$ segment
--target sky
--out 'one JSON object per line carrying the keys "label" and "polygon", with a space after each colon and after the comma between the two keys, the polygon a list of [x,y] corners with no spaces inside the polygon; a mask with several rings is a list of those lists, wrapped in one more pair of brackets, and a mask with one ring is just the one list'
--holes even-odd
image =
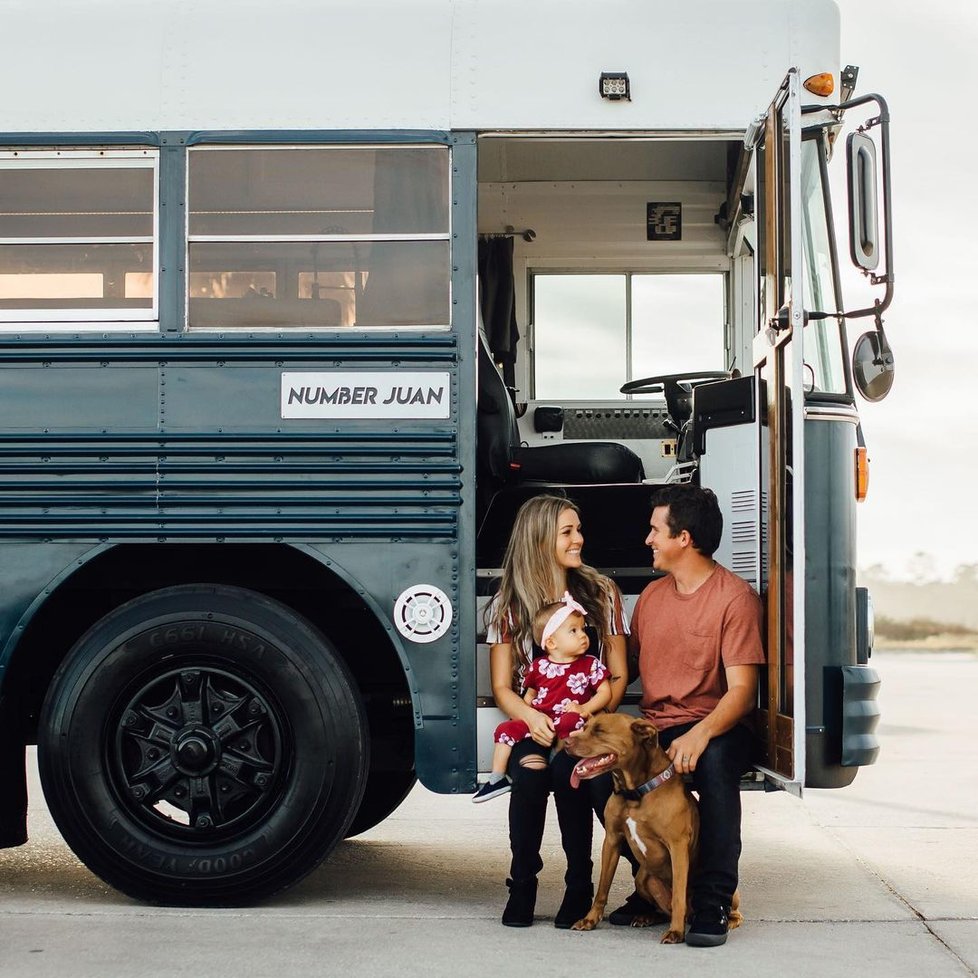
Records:
{"label": "sky", "polygon": [[[842,63],[859,65],[857,95],[876,91],[886,97],[891,113],[895,290],[893,302],[883,324],[895,357],[896,375],[888,398],[874,405],[860,400],[860,411],[870,458],[870,495],[859,507],[860,567],[882,564],[893,577],[951,576],[958,565],[978,562],[978,315],[971,291],[978,276],[978,137],[971,110],[978,44],[978,7],[958,0],[933,0],[925,5],[907,0],[838,0],[842,19]],[[836,198],[837,223],[844,229],[844,201]],[[863,320],[848,324],[851,339],[863,332]]]}

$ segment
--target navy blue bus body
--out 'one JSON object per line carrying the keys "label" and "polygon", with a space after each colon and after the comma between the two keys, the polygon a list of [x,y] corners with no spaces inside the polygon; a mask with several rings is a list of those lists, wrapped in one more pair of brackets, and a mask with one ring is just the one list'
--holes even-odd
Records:
{"label": "navy blue bus body", "polygon": [[[316,865],[342,835],[367,829],[395,808],[417,778],[436,792],[470,791],[476,776],[473,656],[467,655],[475,632],[474,510],[476,189],[474,136],[414,131],[385,133],[132,134],[4,138],[13,145],[147,145],[159,148],[159,331],[26,332],[0,334],[0,730],[3,735],[1,841],[16,843],[23,831],[22,745],[42,739],[61,748],[70,738],[70,718],[96,690],[82,663],[66,664],[66,657],[116,656],[119,679],[105,705],[107,718],[93,748],[107,767],[104,823],[58,824],[71,842],[97,851],[84,861],[110,881],[136,897],[186,904],[250,900],[287,885]],[[435,329],[186,331],[186,145],[206,143],[433,144],[451,153],[450,327]],[[335,397],[335,393],[289,386],[289,374],[348,377],[361,372],[447,378],[447,387],[401,395],[440,399],[439,418],[284,418],[283,401]],[[288,871],[276,872],[274,847],[261,859],[247,845],[227,855],[249,831],[258,839],[271,810],[295,809],[287,751],[304,749],[303,711],[311,698],[332,723],[362,728],[351,747],[337,731],[312,798],[313,819],[281,829],[283,838],[298,838]],[[450,605],[450,624],[435,640],[411,641],[393,623],[398,597],[415,585],[437,589]],[[154,644],[141,651],[123,609],[157,593],[156,620],[202,621],[159,632],[159,658],[174,657],[174,673],[140,674]],[[42,774],[58,808],[81,807],[79,776],[70,757]],[[270,664],[269,639],[281,659],[263,683],[234,673],[235,642]],[[199,588],[216,586],[226,612],[223,632],[209,633]],[[180,863],[190,827],[212,832],[213,858]],[[334,660],[304,678],[301,643],[318,643],[314,657]],[[98,622],[119,612],[111,650],[99,650]],[[122,824],[131,859],[96,840]],[[295,671],[303,690],[276,690],[275,671]],[[243,628],[249,604],[268,601],[261,626]],[[147,784],[174,805],[146,809]],[[329,774],[347,753],[359,757],[350,772]],[[176,717],[172,730],[154,718],[165,705]],[[207,778],[214,782],[214,799],[194,796]],[[242,717],[249,709],[267,722],[250,727]],[[44,703],[55,680],[63,703]],[[169,765],[150,786],[150,763]],[[157,831],[168,838],[157,853],[151,839]],[[289,637],[289,614],[298,621],[294,643]]]}

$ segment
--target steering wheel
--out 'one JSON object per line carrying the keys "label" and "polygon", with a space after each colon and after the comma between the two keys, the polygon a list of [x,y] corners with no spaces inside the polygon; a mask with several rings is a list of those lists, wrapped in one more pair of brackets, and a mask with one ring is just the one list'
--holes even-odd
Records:
{"label": "steering wheel", "polygon": [[729,371],[699,371],[657,375],[630,381],[619,387],[622,394],[640,394],[664,392],[668,412],[677,429],[690,417],[692,408],[692,389],[703,383],[730,379],[731,375]]}
{"label": "steering wheel", "polygon": [[656,393],[664,389],[665,385],[674,384],[688,385],[690,389],[704,382],[730,379],[731,374],[727,371],[700,371],[658,375],[643,378],[627,382],[620,387],[620,393],[626,394],[647,393]]}

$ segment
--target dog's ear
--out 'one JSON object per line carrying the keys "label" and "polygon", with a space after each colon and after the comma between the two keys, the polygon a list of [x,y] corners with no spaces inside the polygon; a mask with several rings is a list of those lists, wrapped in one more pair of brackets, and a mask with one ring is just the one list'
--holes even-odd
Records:
{"label": "dog's ear", "polygon": [[643,741],[649,741],[653,745],[657,744],[658,733],[657,728],[649,721],[643,718],[634,721],[631,725],[631,729],[636,739]]}

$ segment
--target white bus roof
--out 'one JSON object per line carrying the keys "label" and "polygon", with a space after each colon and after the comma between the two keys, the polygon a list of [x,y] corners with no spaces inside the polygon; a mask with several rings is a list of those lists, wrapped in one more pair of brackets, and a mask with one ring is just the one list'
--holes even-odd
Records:
{"label": "white bus roof", "polygon": [[[5,0],[0,8],[0,133],[196,130],[384,130],[388,129],[740,131],[766,105],[790,66],[803,73],[833,72],[838,93],[839,19],[835,0],[688,0],[668,3],[639,0]],[[599,97],[598,81],[601,71],[626,71],[633,100],[613,102]]]}

